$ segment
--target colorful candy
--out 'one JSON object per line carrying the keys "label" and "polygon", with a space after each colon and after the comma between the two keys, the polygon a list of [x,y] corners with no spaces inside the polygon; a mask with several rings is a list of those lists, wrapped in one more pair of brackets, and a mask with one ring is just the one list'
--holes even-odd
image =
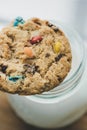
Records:
{"label": "colorful candy", "polygon": [[8,78],[9,80],[15,82],[20,79],[24,79],[24,76],[12,76]]}
{"label": "colorful candy", "polygon": [[25,21],[24,21],[22,17],[17,17],[14,21],[13,25],[16,26],[18,26],[20,24],[24,24]]}
{"label": "colorful candy", "polygon": [[61,48],[61,42],[56,42],[53,47],[55,53],[59,53],[59,52]]}
{"label": "colorful candy", "polygon": [[34,56],[33,52],[31,47],[24,47],[24,53],[31,58]]}
{"label": "colorful candy", "polygon": [[40,36],[36,36],[32,37],[32,39],[30,41],[31,44],[40,43],[38,42],[42,41],[42,37]]}

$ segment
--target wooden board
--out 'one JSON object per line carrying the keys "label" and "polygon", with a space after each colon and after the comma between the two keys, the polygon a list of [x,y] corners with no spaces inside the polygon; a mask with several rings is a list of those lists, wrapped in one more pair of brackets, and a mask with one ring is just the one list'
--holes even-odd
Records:
{"label": "wooden board", "polygon": [[[0,92],[0,130],[41,130],[40,128],[36,128],[29,125],[28,125],[22,121],[22,120],[18,118],[10,106],[5,95],[6,94],[4,94]],[[87,130],[87,114],[85,114],[80,120],[70,126],[69,126],[65,128],[60,129],[62,130]],[[58,130],[60,130],[59,128]]]}

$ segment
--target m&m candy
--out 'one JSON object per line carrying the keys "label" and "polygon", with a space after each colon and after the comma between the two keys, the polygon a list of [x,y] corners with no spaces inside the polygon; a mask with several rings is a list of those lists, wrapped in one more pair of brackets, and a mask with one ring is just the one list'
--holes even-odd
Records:
{"label": "m&m candy", "polygon": [[24,47],[24,53],[31,58],[34,56],[33,52],[31,47]]}
{"label": "m&m candy", "polygon": [[24,79],[24,76],[10,76],[8,79],[13,82],[15,82],[20,79]]}
{"label": "m&m candy", "polygon": [[18,26],[20,24],[24,24],[25,22],[22,17],[17,17],[14,21],[13,25],[16,26]]}
{"label": "m&m candy", "polygon": [[60,42],[56,42],[53,47],[55,53],[59,53],[61,46],[62,43]]}

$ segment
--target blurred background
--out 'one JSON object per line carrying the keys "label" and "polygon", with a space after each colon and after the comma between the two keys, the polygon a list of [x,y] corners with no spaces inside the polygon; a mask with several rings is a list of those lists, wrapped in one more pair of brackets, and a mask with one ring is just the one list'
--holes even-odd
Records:
{"label": "blurred background", "polygon": [[26,19],[30,17],[38,17],[46,19],[54,19],[67,24],[71,24],[69,25],[71,26],[77,29],[77,30],[82,37],[83,39],[87,39],[87,13],[87,0],[13,0],[15,1],[9,0],[0,0],[0,20],[1,24],[3,21],[5,24],[5,20],[9,21],[14,18],[18,16],[21,16],[25,18]]}
{"label": "blurred background", "polygon": [[[22,16],[25,19],[27,19],[31,17],[39,17],[45,19],[57,20],[74,28],[78,31],[83,40],[83,42],[87,42],[87,0],[0,0],[0,27],[5,24],[6,24],[18,16]],[[4,95],[4,94],[0,92],[0,130],[29,130],[29,129],[33,130],[33,128],[24,124],[22,121],[17,118],[13,111],[8,103],[7,99]],[[87,113],[81,120],[74,125],[73,125],[68,128],[64,129],[65,130],[76,129],[74,128],[81,130],[86,130],[87,128]],[[35,129],[38,130],[38,129],[39,128]]]}

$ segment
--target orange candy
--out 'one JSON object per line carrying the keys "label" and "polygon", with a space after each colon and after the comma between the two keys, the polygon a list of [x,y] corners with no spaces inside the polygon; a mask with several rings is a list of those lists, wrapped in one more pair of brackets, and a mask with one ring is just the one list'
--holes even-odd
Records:
{"label": "orange candy", "polygon": [[31,58],[34,56],[33,53],[32,48],[30,47],[24,47],[24,53]]}

